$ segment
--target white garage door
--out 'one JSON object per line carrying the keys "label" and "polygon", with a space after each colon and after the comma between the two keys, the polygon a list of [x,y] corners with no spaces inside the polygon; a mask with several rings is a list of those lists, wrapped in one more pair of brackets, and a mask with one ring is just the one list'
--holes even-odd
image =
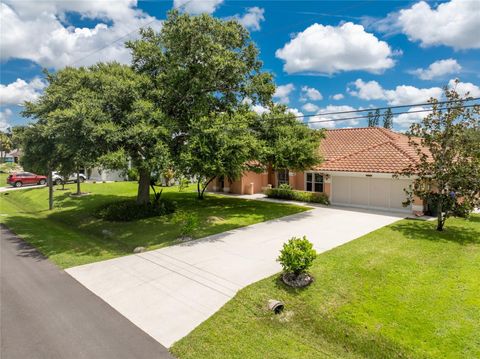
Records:
{"label": "white garage door", "polygon": [[411,211],[411,206],[403,207],[402,202],[406,201],[406,195],[403,189],[408,187],[411,182],[410,180],[389,179],[383,179],[367,177],[354,177],[332,176],[332,204],[370,208],[409,212]]}

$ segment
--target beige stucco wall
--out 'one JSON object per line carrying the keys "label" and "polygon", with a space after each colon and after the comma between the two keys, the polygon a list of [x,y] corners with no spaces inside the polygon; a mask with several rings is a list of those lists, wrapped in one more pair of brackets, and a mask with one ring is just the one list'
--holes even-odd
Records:
{"label": "beige stucco wall", "polygon": [[[257,173],[249,171],[250,172],[246,172],[242,178],[242,194],[246,194],[260,193],[262,192],[262,188],[268,185],[268,172],[262,173]],[[252,193],[252,183],[253,185],[253,193]]]}
{"label": "beige stucco wall", "polygon": [[[252,185],[253,182],[253,193],[262,193],[262,188],[268,186],[268,173],[257,173],[249,171],[243,175],[241,179],[231,182],[225,182],[225,186],[230,188],[229,192],[236,194],[250,194]],[[218,179],[214,179],[207,187],[207,190],[212,192],[217,191],[223,191],[220,187],[221,183]]]}

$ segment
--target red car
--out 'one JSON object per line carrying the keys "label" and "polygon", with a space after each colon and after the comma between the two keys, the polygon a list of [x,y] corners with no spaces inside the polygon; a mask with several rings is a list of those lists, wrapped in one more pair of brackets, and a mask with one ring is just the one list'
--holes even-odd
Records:
{"label": "red car", "polygon": [[9,184],[15,187],[21,187],[24,185],[45,185],[47,181],[47,177],[27,172],[17,172],[19,173],[14,173],[9,175],[7,179],[7,184]]}

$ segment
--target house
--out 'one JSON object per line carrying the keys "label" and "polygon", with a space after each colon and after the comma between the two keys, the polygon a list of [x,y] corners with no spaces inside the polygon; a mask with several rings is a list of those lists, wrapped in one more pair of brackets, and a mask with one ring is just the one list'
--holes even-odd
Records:
{"label": "house", "polygon": [[8,163],[14,163],[18,164],[21,156],[22,156],[21,150],[17,149],[15,149],[10,152],[4,155],[2,159],[3,159],[3,162]]}
{"label": "house", "polygon": [[298,190],[326,193],[332,204],[394,211],[420,213],[424,211],[424,202],[419,198],[414,198],[414,203],[405,208],[402,203],[406,200],[406,194],[404,190],[412,184],[412,179],[404,178],[394,178],[394,174],[419,160],[415,150],[409,145],[407,136],[387,129],[376,127],[367,128],[338,129],[326,131],[326,137],[322,142],[319,149],[324,159],[322,164],[304,172],[292,172],[288,170],[275,171],[269,170],[263,173],[246,172],[240,180],[226,183],[220,179],[213,181],[209,186],[209,190],[245,194],[260,193],[267,186],[278,187],[281,183],[286,183]]}
{"label": "house", "polygon": [[101,182],[106,181],[127,181],[127,176],[125,171],[104,169],[100,167],[94,167],[86,170],[88,180]]}

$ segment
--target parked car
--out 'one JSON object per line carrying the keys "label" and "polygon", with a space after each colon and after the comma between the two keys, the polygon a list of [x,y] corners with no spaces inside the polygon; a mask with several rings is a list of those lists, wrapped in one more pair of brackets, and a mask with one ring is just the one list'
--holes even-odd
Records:
{"label": "parked car", "polygon": [[19,172],[17,173],[13,173],[8,176],[7,180],[7,184],[16,187],[21,187],[24,185],[45,185],[47,181],[47,177],[35,174],[28,172]]}
{"label": "parked car", "polygon": [[[58,172],[54,171],[53,173],[52,171],[52,179],[54,184],[57,185],[61,185],[62,183],[66,183],[71,182],[76,183],[77,181],[77,174],[72,174],[67,178],[62,177]],[[79,180],[81,184],[82,183],[86,180],[86,176],[80,172],[79,176]]]}

